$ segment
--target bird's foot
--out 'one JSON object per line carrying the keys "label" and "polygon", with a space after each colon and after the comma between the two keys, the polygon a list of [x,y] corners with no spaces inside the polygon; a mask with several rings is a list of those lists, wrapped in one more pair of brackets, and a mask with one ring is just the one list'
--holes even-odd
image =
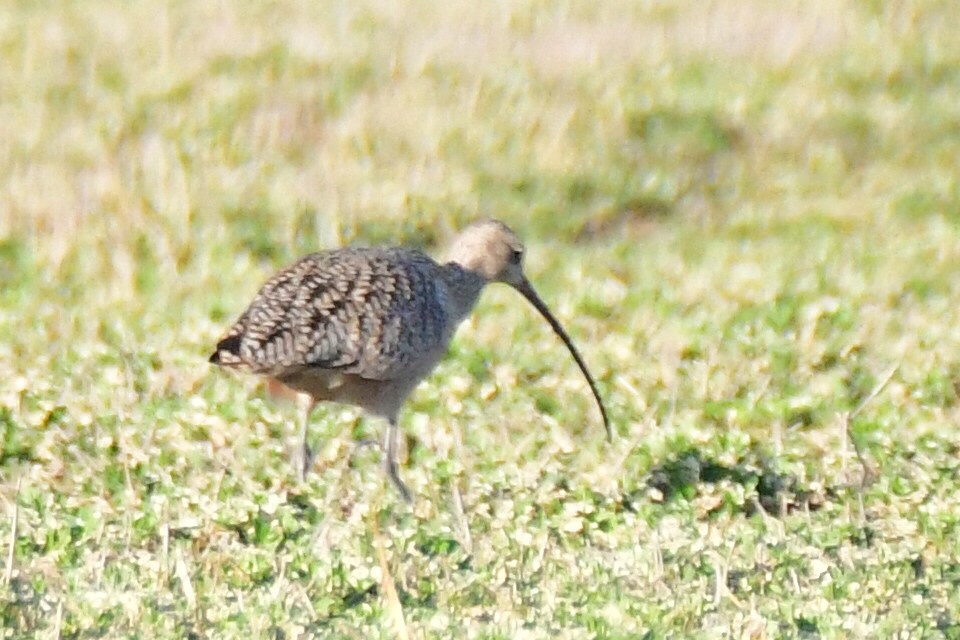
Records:
{"label": "bird's foot", "polygon": [[301,448],[299,454],[295,456],[294,464],[299,474],[300,480],[301,482],[305,482],[308,474],[313,465],[315,453],[305,442]]}
{"label": "bird's foot", "polygon": [[403,481],[399,477],[397,461],[385,458],[383,466],[386,474],[405,502],[408,504],[412,504],[412,497],[411,493]]}
{"label": "bird's foot", "polygon": [[389,421],[387,428],[384,432],[384,436],[382,446],[382,465],[385,473],[407,504],[412,503],[412,497],[409,490],[400,478],[398,470],[399,465],[398,460],[399,438],[400,434],[395,417]]}

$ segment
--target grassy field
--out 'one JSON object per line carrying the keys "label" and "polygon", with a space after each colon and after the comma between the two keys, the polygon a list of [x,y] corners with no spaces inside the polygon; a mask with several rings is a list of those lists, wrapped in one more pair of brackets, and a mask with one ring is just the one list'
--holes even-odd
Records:
{"label": "grassy field", "polygon": [[[946,1],[679,1],[365,2],[9,1],[0,9],[0,638],[960,638],[960,39],[960,4]],[[287,462],[295,440],[296,407],[269,397],[256,380],[216,371],[205,362],[215,341],[272,271],[308,251],[354,243],[406,242],[436,253],[465,223],[486,215],[503,219],[527,241],[530,277],[567,327],[600,381],[619,437],[609,445],[588,390],[564,348],[517,293],[493,286],[457,336],[448,358],[407,402],[403,475],[417,497],[409,508],[381,477],[376,449],[355,446],[382,428],[346,407],[316,411],[311,429],[319,460],[305,484]],[[862,449],[872,476],[867,484],[854,445]]]}

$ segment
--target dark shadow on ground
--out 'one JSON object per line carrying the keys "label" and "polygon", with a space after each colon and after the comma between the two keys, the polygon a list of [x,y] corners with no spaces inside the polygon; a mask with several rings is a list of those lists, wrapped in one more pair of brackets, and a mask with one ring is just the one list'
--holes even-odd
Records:
{"label": "dark shadow on ground", "polygon": [[768,460],[758,455],[739,460],[733,465],[728,465],[703,456],[699,450],[689,448],[676,454],[650,471],[646,482],[647,486],[658,490],[665,502],[681,497],[688,499],[697,497],[699,485],[706,483],[718,485],[726,482],[743,486],[746,490],[746,499],[740,504],[726,500],[716,508],[734,509],[750,517],[761,508],[769,515],[778,516],[786,515],[798,509],[814,511],[823,506],[831,494],[830,490],[822,491],[804,487],[794,475],[780,472],[772,467]]}

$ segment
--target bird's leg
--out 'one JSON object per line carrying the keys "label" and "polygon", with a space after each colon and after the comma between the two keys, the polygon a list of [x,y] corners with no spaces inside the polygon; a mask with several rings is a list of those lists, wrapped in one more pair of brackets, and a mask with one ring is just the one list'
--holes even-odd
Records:
{"label": "bird's leg", "polygon": [[301,396],[298,402],[298,409],[300,424],[299,434],[300,448],[299,455],[295,457],[295,462],[300,478],[301,482],[304,482],[309,471],[312,467],[315,453],[308,444],[308,437],[309,419],[313,409],[316,404],[312,398]]}
{"label": "bird's leg", "polygon": [[390,480],[400,493],[405,502],[412,503],[411,495],[408,489],[399,476],[398,469],[398,450],[400,433],[396,422],[396,418],[393,417],[389,420],[387,428],[384,433],[384,438],[382,450],[382,463],[384,471]]}

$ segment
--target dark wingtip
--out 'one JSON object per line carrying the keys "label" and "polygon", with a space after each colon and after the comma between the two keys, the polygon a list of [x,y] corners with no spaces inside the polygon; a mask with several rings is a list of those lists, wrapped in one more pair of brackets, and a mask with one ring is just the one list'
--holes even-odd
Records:
{"label": "dark wingtip", "polygon": [[217,344],[216,349],[213,354],[209,357],[208,362],[212,364],[224,366],[234,365],[240,362],[239,350],[240,344],[240,336],[234,335],[223,339]]}

